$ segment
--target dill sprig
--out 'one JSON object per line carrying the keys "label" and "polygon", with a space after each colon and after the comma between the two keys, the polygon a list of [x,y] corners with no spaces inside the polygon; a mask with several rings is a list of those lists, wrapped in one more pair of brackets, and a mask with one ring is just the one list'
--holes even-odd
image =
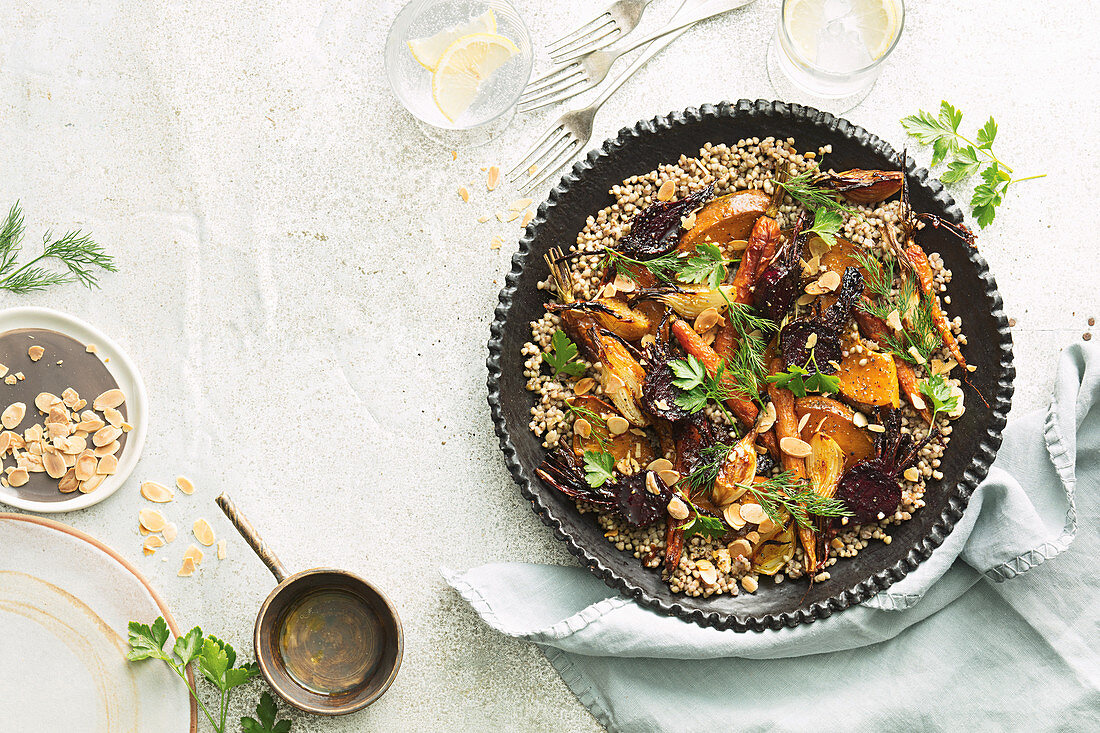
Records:
{"label": "dill sprig", "polygon": [[774,523],[781,525],[785,522],[784,513],[794,519],[801,527],[813,529],[811,516],[830,517],[852,516],[844,502],[838,498],[820,496],[813,491],[806,480],[798,477],[791,471],[785,471],[761,482],[737,484],[755,497],[763,510]]}
{"label": "dill sprig", "polygon": [[690,496],[698,496],[710,491],[718,475],[721,465],[725,462],[729,452],[734,447],[720,442],[701,450],[700,461],[694,470],[686,476],[682,477],[678,483],[686,487]]}
{"label": "dill sprig", "polygon": [[[861,302],[858,306],[861,310],[886,322],[894,309],[905,318],[905,327],[900,334],[889,332],[883,335],[884,347],[901,358],[912,363],[919,363],[930,359],[941,342],[929,305],[920,295],[915,277],[910,272],[900,275],[899,287],[895,290],[894,283],[898,278],[894,258],[887,256],[880,261],[868,252],[860,251],[853,254],[868,277],[864,282],[873,297],[870,302]],[[919,360],[911,351],[918,352]]]}
{"label": "dill sprig", "polygon": [[815,167],[783,182],[774,179],[773,184],[782,186],[791,197],[815,212],[822,209],[842,215],[848,215],[863,218],[858,210],[841,202],[835,193],[816,184],[821,174],[819,168]]}
{"label": "dill sprig", "polygon": [[[38,291],[54,285],[78,282],[89,288],[98,287],[96,270],[116,271],[113,258],[89,236],[76,231],[69,232],[55,240],[49,231],[43,236],[43,250],[41,254],[21,266],[17,266],[17,258],[21,251],[24,228],[22,211],[17,201],[11,208],[0,231],[0,288],[16,293],[24,293]],[[65,271],[55,271],[42,267],[37,263],[53,259],[65,266]]]}
{"label": "dill sprig", "polygon": [[659,281],[671,284],[682,283],[688,284],[705,283],[715,290],[728,277],[728,267],[737,261],[725,259],[721,251],[715,244],[703,243],[691,254],[675,250],[649,260],[636,260],[612,248],[605,247],[601,265],[606,268],[613,265],[634,278],[639,270],[647,270]]}
{"label": "dill sprig", "polygon": [[[592,426],[598,426],[609,433],[606,422],[603,418],[589,408],[576,406],[567,401],[564,406],[579,418],[585,418]],[[591,435],[603,451],[607,449],[607,440],[598,432],[592,429]]]}

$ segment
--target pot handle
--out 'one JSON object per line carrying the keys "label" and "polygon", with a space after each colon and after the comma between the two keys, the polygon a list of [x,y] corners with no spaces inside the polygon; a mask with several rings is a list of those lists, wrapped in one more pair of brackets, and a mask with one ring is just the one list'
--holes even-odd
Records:
{"label": "pot handle", "polygon": [[287,577],[287,573],[276,555],[266,544],[253,526],[236,507],[226,494],[223,493],[216,498],[215,502],[253,550],[266,565],[280,584]]}

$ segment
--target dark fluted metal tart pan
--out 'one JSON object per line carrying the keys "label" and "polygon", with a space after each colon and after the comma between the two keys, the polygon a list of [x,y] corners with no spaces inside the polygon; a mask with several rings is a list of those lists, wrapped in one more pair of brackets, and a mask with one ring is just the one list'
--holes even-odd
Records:
{"label": "dark fluted metal tart pan", "polygon": [[[620,593],[659,612],[721,629],[762,630],[811,622],[864,601],[892,585],[930,556],[954,527],[975,488],[985,476],[999,446],[1012,395],[1014,371],[1010,333],[994,278],[981,254],[944,231],[926,227],[918,238],[927,251],[940,253],[951,272],[949,316],[962,315],[968,342],[964,354],[979,369],[969,376],[989,406],[967,388],[965,414],[953,424],[952,438],[941,464],[944,479],[929,483],[924,508],[892,531],[892,544],[873,543],[854,558],[844,559],[830,568],[831,579],[807,590],[806,580],[776,584],[765,580],[755,594],[693,598],[671,592],[658,573],[609,543],[592,517],[578,514],[572,501],[540,482],[534,472],[546,453],[528,427],[534,395],[526,390],[521,346],[530,339],[530,322],[540,317],[548,294],[535,286],[546,274],[543,256],[551,246],[571,246],[588,217],[613,202],[609,189],[629,176],[647,173],[686,154],[694,157],[705,143],[733,143],[749,137],[794,138],[797,149],[810,151],[831,143],[830,168],[898,169],[901,157],[890,145],[865,130],[830,114],[791,103],[741,100],[734,104],[707,105],[637,123],[590,152],[561,179],[526,230],[499,298],[488,346],[488,400],[508,469],[536,514],[586,567]],[[962,222],[962,213],[940,183],[910,161],[907,172],[914,210],[936,214],[952,222]]]}

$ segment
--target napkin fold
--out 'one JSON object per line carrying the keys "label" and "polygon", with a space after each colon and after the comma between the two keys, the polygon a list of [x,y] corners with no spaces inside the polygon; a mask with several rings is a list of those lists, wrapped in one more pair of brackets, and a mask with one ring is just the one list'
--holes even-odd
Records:
{"label": "napkin fold", "polygon": [[[760,633],[719,631],[658,614],[619,596],[583,568],[514,563],[489,564],[463,572],[443,569],[445,578],[493,629],[537,644],[580,700],[609,731],[766,730],[831,730],[861,726],[878,731],[983,729],[1100,730],[1100,542],[1095,530],[1100,509],[1096,494],[1100,476],[1100,346],[1077,343],[1064,350],[1058,366],[1054,396],[1048,408],[1010,420],[995,462],[945,543],[912,573],[861,605],[807,625]],[[1027,580],[1004,583],[1030,570]],[[1091,529],[1075,540],[1079,524]]]}

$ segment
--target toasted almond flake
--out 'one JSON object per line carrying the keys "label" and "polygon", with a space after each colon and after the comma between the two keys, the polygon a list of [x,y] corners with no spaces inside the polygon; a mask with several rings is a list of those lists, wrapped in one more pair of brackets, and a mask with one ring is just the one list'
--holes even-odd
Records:
{"label": "toasted almond flake", "polygon": [[821,276],[818,280],[819,285],[825,290],[829,292],[834,291],[841,285],[841,277],[839,273],[832,270],[830,270],[821,275]]}
{"label": "toasted almond flake", "polygon": [[521,226],[526,227],[533,219],[535,215],[529,208],[524,214],[521,222]]}
{"label": "toasted almond flake", "polygon": [[647,471],[645,484],[648,492],[654,495],[658,495],[661,493],[657,481],[656,474],[652,471]]}
{"label": "toasted almond flake", "polygon": [[504,222],[507,215],[503,212],[497,212],[495,215],[498,221],[502,223]]}
{"label": "toasted almond flake", "polygon": [[631,277],[619,272],[613,282],[614,286],[617,292],[629,293],[634,292],[637,288],[636,282]]}
{"label": "toasted almond flake", "polygon": [[176,486],[185,494],[190,495],[194,493],[195,489],[193,482],[188,478],[184,476],[178,476],[176,479]]}
{"label": "toasted almond flake", "polygon": [[614,298],[617,294],[617,289],[613,282],[605,285],[603,289],[600,297],[605,298]]}
{"label": "toasted almond flake", "polygon": [[184,554],[184,558],[190,558],[197,564],[202,562],[204,555],[202,551],[198,547],[193,544],[190,544]]}
{"label": "toasted almond flake", "polygon": [[575,420],[573,428],[575,433],[583,439],[586,439],[591,436],[592,430],[591,424],[585,418],[579,418]]}
{"label": "toasted almond flake", "polygon": [[24,373],[20,371],[21,372],[16,372],[15,377],[16,377],[18,381],[24,381],[25,377]]}
{"label": "toasted almond flake", "polygon": [[106,419],[109,424],[114,427],[120,427],[124,419],[120,411],[114,408],[106,408],[103,412]]}
{"label": "toasted almond flake", "polygon": [[172,522],[166,522],[161,533],[167,543],[169,543],[175,540],[178,534],[178,527]]}
{"label": "toasted almond flake", "polygon": [[458,155],[456,150],[452,150],[451,152],[452,156],[452,161],[458,160],[457,159]]}
{"label": "toasted almond flake", "polygon": [[76,435],[65,438],[64,443],[63,452],[72,455],[80,454],[87,449],[87,441],[85,437]]}
{"label": "toasted almond flake", "polygon": [[606,422],[609,432],[613,435],[621,435],[627,432],[629,428],[629,423],[625,418],[615,415],[607,418]]}
{"label": "toasted almond flake", "polygon": [[468,202],[470,198],[470,194],[468,190],[465,186],[458,187],[458,193],[464,202]]}
{"label": "toasted almond flake", "polygon": [[128,433],[133,430],[133,426],[126,422],[124,422],[119,426],[123,433]]}
{"label": "toasted almond flake", "polygon": [[721,317],[716,307],[709,307],[702,311],[695,320],[693,327],[697,333],[704,333],[717,325]]}
{"label": "toasted almond flake", "polygon": [[913,358],[916,363],[922,365],[926,363],[926,361],[916,346],[909,346],[908,352]]}
{"label": "toasted almond flake", "polygon": [[193,558],[189,557],[184,557],[181,567],[177,574],[180,577],[192,577],[196,569],[196,564]]}
{"label": "toasted almond flake", "polygon": [[895,308],[888,315],[885,321],[888,326],[895,331],[899,332],[903,330],[903,327],[899,310]]}
{"label": "toasted almond flake", "polygon": [[614,374],[610,374],[607,379],[607,383],[604,387],[605,392],[610,395],[618,392],[626,386],[624,381],[618,376]]}
{"label": "toasted almond flake", "polygon": [[97,346],[93,343],[86,345],[86,352],[94,354],[98,352]]}
{"label": "toasted almond flake", "polygon": [[47,474],[54,479],[59,479],[63,477],[68,470],[64,460],[59,454],[51,452],[43,456],[43,465]]}
{"label": "toasted almond flake", "polygon": [[14,385],[17,381],[15,375],[8,375],[4,378],[4,382],[9,385]]}
{"label": "toasted almond flake", "polygon": [[764,409],[759,412],[759,417],[756,429],[757,433],[764,433],[771,429],[774,425],[777,417],[775,405],[771,402],[768,402]]}
{"label": "toasted almond flake", "polygon": [[196,538],[202,545],[207,546],[213,545],[215,539],[213,529],[207,520],[203,518],[198,518],[193,524],[193,532]]}
{"label": "toasted almond flake", "polygon": [[731,542],[727,545],[727,549],[732,558],[743,557],[751,557],[752,549],[751,543],[746,538],[740,538]]}
{"label": "toasted almond flake", "polygon": [[658,472],[658,475],[665,485],[671,487],[675,485],[681,478],[680,474],[676,471],[670,468],[671,469],[663,469]]}
{"label": "toasted almond flake", "polygon": [[529,198],[523,198],[513,201],[509,206],[509,210],[521,212],[531,205],[533,203],[533,199]]}
{"label": "toasted almond flake", "polygon": [[0,364],[0,377],[6,376],[8,373],[9,369],[6,365]]}
{"label": "toasted almond flake", "polygon": [[493,250],[500,250],[503,244],[503,240],[500,235],[495,235],[490,241],[489,247]]}
{"label": "toasted almond flake", "polygon": [[168,522],[162,512],[156,509],[143,508],[139,510],[139,521],[140,525],[151,532],[158,532],[162,530]]}
{"label": "toasted almond flake", "polygon": [[113,426],[105,426],[95,432],[92,437],[92,442],[94,446],[99,447],[105,446],[113,442],[122,435],[122,431],[118,428]]}
{"label": "toasted almond flake", "polygon": [[61,400],[65,405],[72,410],[79,400],[79,395],[73,388],[69,387],[62,391]]}
{"label": "toasted almond flake", "polygon": [[675,519],[680,520],[686,519],[689,515],[689,510],[683,500],[674,496],[669,502],[667,508],[668,514]]}
{"label": "toasted almond flake", "polygon": [[762,534],[766,535],[776,533],[780,528],[770,517],[766,517],[764,520],[758,523],[758,531]]}
{"label": "toasted almond flake", "polygon": [[595,380],[589,376],[581,379],[575,384],[574,389],[575,394],[579,396],[586,394],[592,390],[595,386]]}
{"label": "toasted almond flake", "polygon": [[27,470],[23,468],[14,468],[9,474],[7,478],[9,485],[13,487],[18,487],[26,484],[29,479],[29,474]]}
{"label": "toasted almond flake", "polygon": [[870,424],[866,427],[870,432],[879,433],[885,433],[885,427],[880,424]]}
{"label": "toasted almond flake", "polygon": [[538,172],[539,168],[537,165],[533,164],[527,169],[528,176],[534,176]]}
{"label": "toasted almond flake", "polygon": [[34,362],[40,361],[46,350],[40,345],[33,345],[28,348],[28,357]]}
{"label": "toasted almond flake", "polygon": [[160,537],[155,535],[148,535],[143,542],[143,551],[145,555],[152,555],[156,549],[164,546],[165,544],[164,540]]}
{"label": "toasted almond flake", "polygon": [[817,345],[818,336],[817,332],[811,332],[807,338],[805,344],[805,348],[812,348]]}
{"label": "toasted almond flake", "polygon": [[161,503],[171,502],[174,497],[170,489],[156,482],[145,482],[141,484],[140,491],[143,497],[150,501]]}
{"label": "toasted almond flake", "polygon": [[[726,506],[723,510],[723,517],[728,524],[735,529],[743,528],[746,523],[745,519],[740,514],[741,504],[733,503]],[[747,550],[745,554],[749,554]]]}
{"label": "toasted almond flake", "polygon": [[48,392],[42,392],[37,395],[34,401],[36,408],[43,413],[49,413],[54,406],[62,403],[62,399]]}
{"label": "toasted almond flake", "polygon": [[488,222],[491,217],[488,215],[483,215],[477,218],[478,223],[484,223]]}
{"label": "toasted almond flake", "polygon": [[26,412],[26,405],[22,402],[15,402],[8,406],[0,415],[0,422],[5,428],[12,429],[18,426],[22,421]]}
{"label": "toasted almond flake", "polygon": [[92,452],[84,452],[76,459],[75,466],[75,470],[76,478],[80,481],[86,481],[92,478],[96,474],[97,464],[97,459]]}
{"label": "toasted almond flake", "polygon": [[768,519],[768,515],[760,505],[755,503],[747,503],[741,506],[741,516],[748,522],[754,524],[760,524]]}
{"label": "toasted almond flake", "polygon": [[740,582],[744,590],[750,593],[754,592],[759,588],[758,581],[753,576],[745,576],[741,578]]}
{"label": "toasted almond flake", "polygon": [[69,415],[62,403],[58,402],[49,409],[49,413],[45,420],[47,427],[51,424],[62,423],[69,423]]}
{"label": "toasted almond flake", "polygon": [[689,230],[694,228],[697,218],[696,213],[697,212],[693,211],[689,214],[681,218],[681,227],[685,230]]}
{"label": "toasted almond flake", "polygon": [[663,202],[671,200],[674,196],[676,191],[676,184],[671,180],[665,180],[659,188],[657,195],[657,199]]}
{"label": "toasted almond flake", "polygon": [[972,364],[968,364],[965,369],[969,372],[974,372],[978,369],[977,365]]}
{"label": "toasted almond flake", "polygon": [[217,541],[217,558],[220,560],[224,560],[227,556],[227,544],[225,538]]}
{"label": "toasted almond flake", "polygon": [[807,424],[810,417],[810,413],[806,412],[800,420],[797,427],[797,432],[801,434]]}
{"label": "toasted almond flake", "polygon": [[780,439],[780,447],[781,451],[793,457],[805,457],[811,454],[811,447],[804,441],[795,437],[788,436]]}
{"label": "toasted almond flake", "polygon": [[118,461],[116,457],[112,455],[108,455],[100,458],[96,467],[96,473],[104,475],[112,475],[116,473],[118,465]]}
{"label": "toasted almond flake", "polygon": [[647,470],[655,472],[659,472],[665,470],[672,470],[673,464],[668,460],[664,458],[658,458],[653,461],[647,466]]}
{"label": "toasted almond flake", "polygon": [[500,174],[499,167],[494,165],[494,166],[489,167],[487,175],[486,188],[490,191],[494,190],[499,184]]}
{"label": "toasted almond flake", "polygon": [[717,584],[717,570],[710,561],[704,559],[696,561],[696,570],[701,581],[708,586]]}
{"label": "toasted almond flake", "polygon": [[61,493],[70,493],[75,492],[78,488],[79,482],[76,477],[74,468],[68,468],[66,472],[59,481],[58,488]]}
{"label": "toasted almond flake", "polygon": [[867,427],[869,421],[866,415],[858,411],[854,413],[853,419],[853,423],[856,427],[860,428]]}
{"label": "toasted almond flake", "polygon": [[913,394],[910,399],[911,403],[914,408],[918,410],[922,410],[926,408],[926,404],[923,398],[918,394]]}
{"label": "toasted almond flake", "polygon": [[122,391],[118,389],[112,389],[106,391],[94,399],[93,404],[93,409],[97,411],[101,411],[108,407],[112,408],[116,408],[125,402],[125,397]]}
{"label": "toasted almond flake", "polygon": [[915,467],[908,467],[903,473],[904,478],[908,481],[912,482],[916,482],[920,479],[920,474],[919,470]]}
{"label": "toasted almond flake", "polygon": [[101,457],[112,454],[117,453],[121,447],[120,441],[116,440],[104,446],[98,446],[93,449],[94,456]]}

